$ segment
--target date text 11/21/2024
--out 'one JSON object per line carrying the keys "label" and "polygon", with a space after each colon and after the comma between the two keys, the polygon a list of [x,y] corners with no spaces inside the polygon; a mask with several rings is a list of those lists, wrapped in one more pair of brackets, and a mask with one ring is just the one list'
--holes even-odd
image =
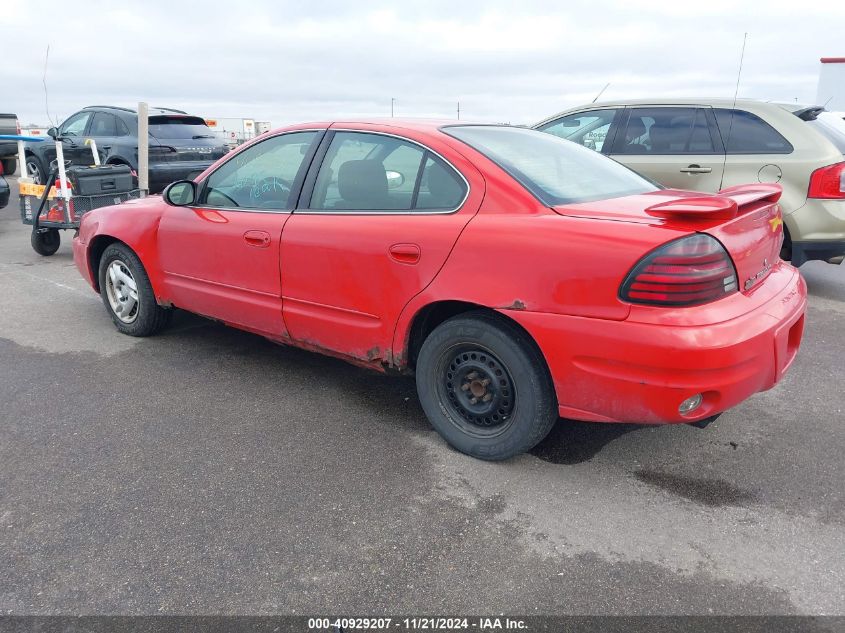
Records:
{"label": "date text 11/21/2024", "polygon": [[383,631],[399,630],[404,631],[427,630],[453,631],[462,630],[492,631],[501,630],[528,630],[525,620],[499,617],[482,617],[474,618],[452,617],[423,617],[401,618],[383,617],[371,618],[327,617],[325,618],[309,618],[308,625],[309,630],[351,631],[356,630]]}

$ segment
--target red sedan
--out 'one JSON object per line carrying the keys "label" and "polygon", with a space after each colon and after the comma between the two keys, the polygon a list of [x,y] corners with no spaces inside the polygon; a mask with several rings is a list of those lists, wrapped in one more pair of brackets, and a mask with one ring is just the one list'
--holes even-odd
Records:
{"label": "red sedan", "polygon": [[539,131],[503,126],[388,121],[301,124],[263,135],[218,162],[195,180],[174,182],[164,194],[86,213],[74,243],[75,264],[98,293],[119,331],[136,337],[154,334],[166,325],[173,308],[184,309],[281,342],[337,356],[382,371],[414,372],[422,405],[433,426],[457,449],[482,459],[504,459],[530,449],[545,436],[559,417],[602,422],[692,423],[704,420],[779,382],[796,355],[803,332],[807,288],[796,270],[778,258],[783,235],[777,185],[748,185],[710,195],[663,189],[603,155]]}

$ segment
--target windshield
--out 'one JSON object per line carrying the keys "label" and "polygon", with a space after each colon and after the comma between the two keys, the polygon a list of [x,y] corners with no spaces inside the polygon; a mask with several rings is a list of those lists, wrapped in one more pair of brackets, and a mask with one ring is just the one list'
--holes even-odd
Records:
{"label": "windshield", "polygon": [[579,203],[656,191],[659,187],[624,166],[605,156],[585,147],[549,134],[523,128],[488,125],[446,126],[443,131],[469,145],[495,162],[545,204],[549,206]]}
{"label": "windshield", "polygon": [[215,135],[202,118],[191,116],[149,116],[149,133],[153,136],[160,139],[196,139],[205,138],[214,139]]}
{"label": "windshield", "polygon": [[839,151],[845,154],[845,120],[836,114],[829,112],[821,112],[816,119],[807,122],[834,144]]}

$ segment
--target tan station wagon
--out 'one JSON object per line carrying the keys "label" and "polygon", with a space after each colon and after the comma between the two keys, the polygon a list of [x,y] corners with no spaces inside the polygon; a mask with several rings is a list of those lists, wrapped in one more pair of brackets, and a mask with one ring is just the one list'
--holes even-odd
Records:
{"label": "tan station wagon", "polygon": [[779,182],[784,190],[781,202],[786,230],[783,257],[798,266],[809,260],[816,259],[839,264],[845,256],[845,121],[820,107],[803,107],[750,100],[678,99],[674,100],[637,100],[591,104],[567,110],[532,127],[583,145],[607,155],[666,187],[712,192],[734,185],[757,182]]}

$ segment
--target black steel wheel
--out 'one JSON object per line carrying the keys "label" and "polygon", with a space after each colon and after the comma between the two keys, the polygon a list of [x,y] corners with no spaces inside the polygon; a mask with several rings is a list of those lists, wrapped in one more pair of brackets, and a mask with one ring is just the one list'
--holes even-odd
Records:
{"label": "black steel wheel", "polygon": [[557,401],[549,372],[543,357],[533,340],[518,326],[493,312],[470,312],[452,318],[439,325],[423,342],[416,363],[417,389],[423,409],[434,427],[453,447],[472,456],[489,460],[504,460],[531,449],[545,437],[557,420]]}
{"label": "black steel wheel", "polygon": [[453,418],[466,433],[482,437],[494,436],[505,430],[511,420],[517,396],[513,381],[506,367],[490,350],[477,345],[458,345],[441,357],[441,366],[437,369],[440,376],[438,388],[441,401],[449,408]]}

